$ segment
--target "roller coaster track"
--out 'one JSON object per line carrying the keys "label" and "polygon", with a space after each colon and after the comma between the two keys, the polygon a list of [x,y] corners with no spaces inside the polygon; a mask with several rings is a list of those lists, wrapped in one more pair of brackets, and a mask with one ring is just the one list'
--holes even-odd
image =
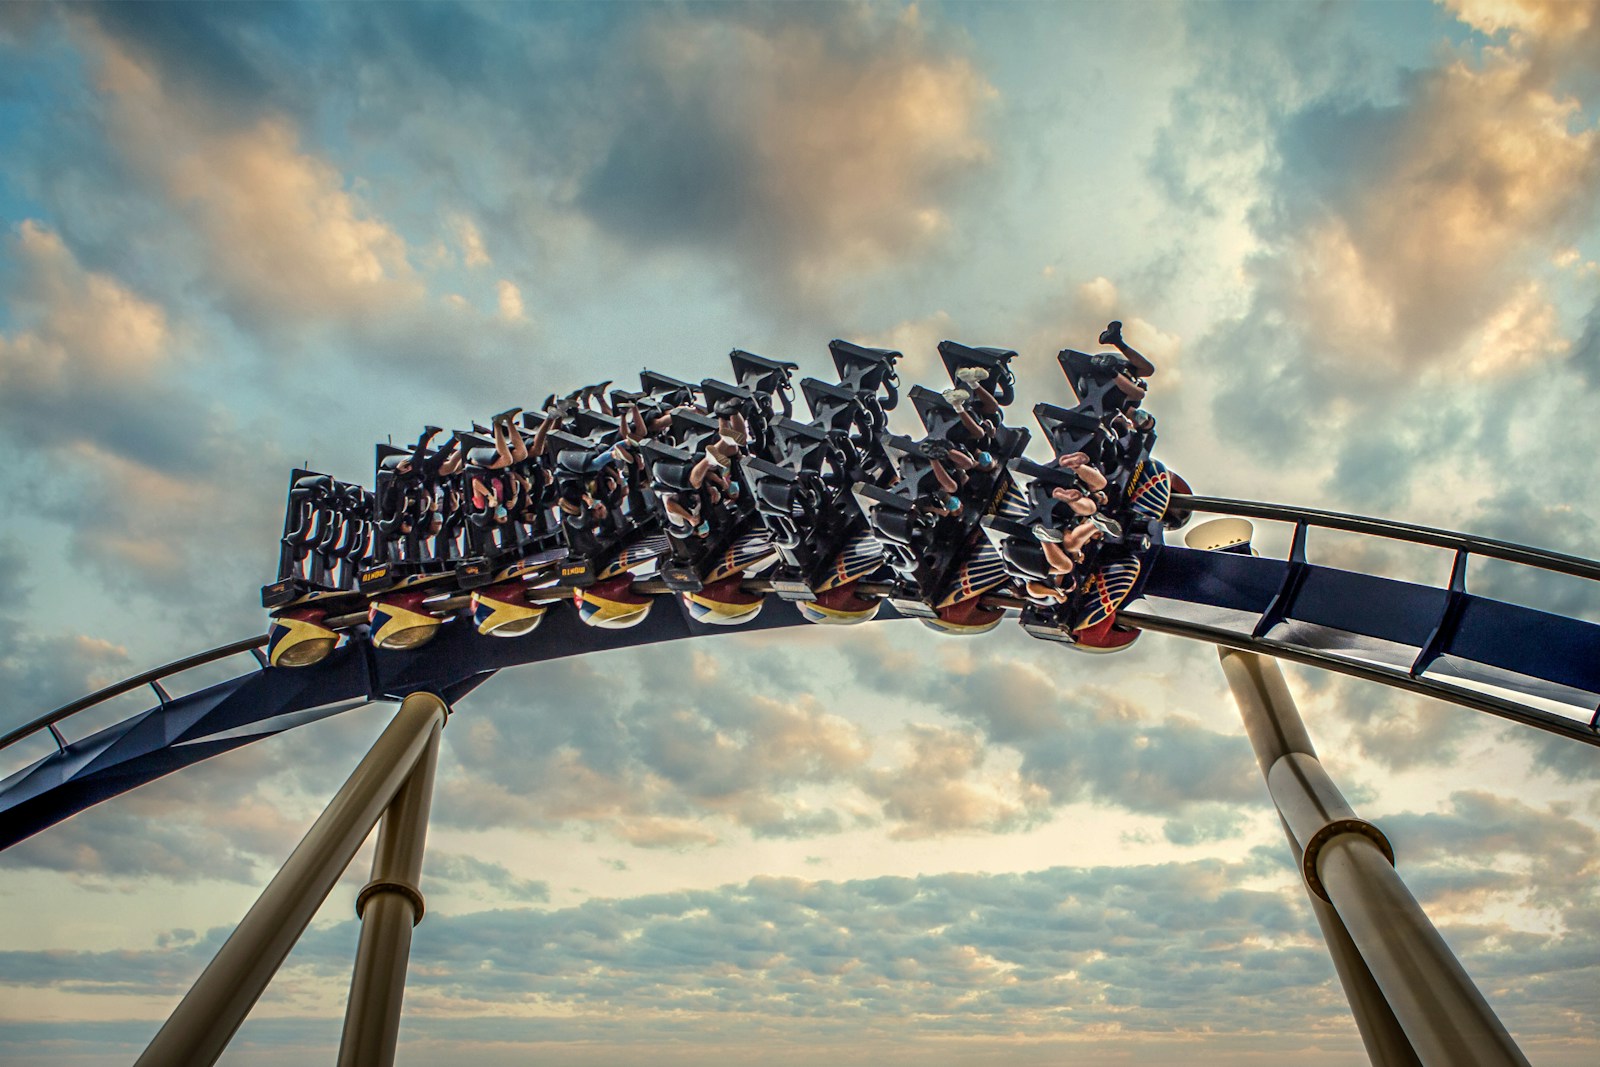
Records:
{"label": "roller coaster track", "polygon": [[[1321,510],[1221,498],[1175,495],[1172,506],[1190,511],[1292,523],[1295,529],[1288,559],[1278,560],[1162,547],[1142,591],[1145,605],[1121,609],[1118,617],[1129,625],[1336,671],[1488,713],[1592,745],[1600,745],[1600,627],[1584,621],[1476,596],[1466,590],[1467,565],[1473,555],[1594,581],[1600,580],[1600,563],[1570,555],[1439,529]],[[1306,560],[1307,531],[1314,526],[1454,551],[1448,585],[1436,588],[1313,565]],[[1561,707],[1558,712],[1500,696],[1496,689]]]}
{"label": "roller coaster track", "polygon": [[[1479,596],[1466,589],[1467,562],[1474,555],[1600,582],[1600,563],[1501,541],[1374,518],[1247,501],[1175,494],[1172,508],[1294,524],[1287,559],[1160,545],[1151,548],[1142,584],[1118,616],[1127,625],[1333,670],[1494,715],[1590,745],[1600,745],[1600,625]],[[259,652],[264,637],[247,638],[155,668],[65,705],[0,736],[0,753],[47,731],[56,750],[0,781],[0,850],[86,808],[192,764],[271,735],[371,702],[431,690],[452,704],[502,668],[591,652],[728,632],[730,628],[701,624],[684,612],[658,611],[630,630],[586,627],[573,610],[560,610],[531,635],[508,639],[482,637],[465,625],[445,625],[434,642],[412,651],[381,651],[354,637],[318,665],[293,669],[268,667]],[[1449,581],[1436,587],[1317,565],[1305,558],[1310,528],[1338,530],[1454,551]],[[158,699],[154,707],[72,741],[60,727],[84,711],[148,685]],[[189,694],[172,697],[161,683],[177,674],[247,652],[256,655],[256,669]],[[752,579],[745,588],[768,595],[769,605],[745,630],[801,625],[801,616],[771,593],[770,583]],[[671,596],[663,583],[638,582],[637,591]],[[1022,600],[990,597],[991,606],[1021,608]],[[886,602],[879,618],[898,617]],[[863,595],[890,591],[863,587]]]}

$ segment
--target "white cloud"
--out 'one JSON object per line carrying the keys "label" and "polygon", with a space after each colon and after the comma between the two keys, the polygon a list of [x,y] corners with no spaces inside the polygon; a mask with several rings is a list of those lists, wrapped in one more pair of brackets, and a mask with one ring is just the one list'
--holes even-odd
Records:
{"label": "white cloud", "polygon": [[457,213],[450,216],[450,227],[460,250],[462,264],[468,267],[474,267],[491,265],[492,261],[485,248],[480,230],[474,221],[468,215]]}
{"label": "white cloud", "polygon": [[865,789],[882,802],[885,816],[893,822],[892,839],[914,839],[953,833],[993,832],[1014,829],[1030,820],[1044,817],[1050,797],[1041,786],[1023,783],[1016,773],[983,775],[988,750],[975,731],[916,725],[908,727],[911,749],[909,759],[893,768],[864,772]]}
{"label": "white cloud", "polygon": [[500,318],[509,321],[520,321],[526,318],[522,294],[516,285],[507,279],[502,279],[497,283],[498,307]]}

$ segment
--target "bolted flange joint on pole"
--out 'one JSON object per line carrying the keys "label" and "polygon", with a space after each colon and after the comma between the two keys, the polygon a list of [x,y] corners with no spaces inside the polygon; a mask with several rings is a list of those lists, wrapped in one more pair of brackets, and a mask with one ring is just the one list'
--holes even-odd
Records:
{"label": "bolted flange joint on pole", "polygon": [[367,901],[379,893],[395,893],[403,897],[411,904],[414,915],[413,926],[420,924],[425,913],[425,900],[420,888],[405,882],[393,880],[374,880],[368,882],[358,893],[355,903],[355,912],[358,919],[363,919]]}
{"label": "bolted flange joint on pole", "polygon": [[1287,752],[1277,757],[1266,771],[1269,792],[1302,855],[1301,862],[1302,874],[1309,890],[1324,900],[1329,899],[1317,870],[1318,859],[1327,843],[1340,834],[1356,834],[1373,842],[1393,867],[1395,854],[1389,840],[1376,825],[1360,817],[1352,810],[1315,756],[1305,752]]}

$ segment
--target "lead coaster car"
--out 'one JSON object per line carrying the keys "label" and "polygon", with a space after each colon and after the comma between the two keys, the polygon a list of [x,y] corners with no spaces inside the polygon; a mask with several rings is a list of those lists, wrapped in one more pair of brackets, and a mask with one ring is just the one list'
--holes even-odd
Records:
{"label": "lead coaster car", "polygon": [[[1091,560],[1078,589],[1063,607],[1035,603],[1024,609],[1021,624],[1036,638],[1067,643],[1083,652],[1115,652],[1132,646],[1141,632],[1118,621],[1117,612],[1137,592],[1148,550],[1160,541],[1163,530],[1183,521],[1188,517],[1170,506],[1173,491],[1189,492],[1186,482],[1146,455],[1130,475],[1127,508],[1120,513],[1127,531],[1118,544],[1107,543]],[[996,549],[1012,544],[1027,533],[1027,510],[1021,493],[1007,500],[995,520],[986,520],[984,527]],[[1026,563],[1013,558],[1013,566]]]}
{"label": "lead coaster car", "polygon": [[1116,611],[1132,591],[1141,571],[1141,561],[1136,555],[1104,564],[1086,579],[1083,590],[1085,609],[1083,617],[1072,629],[1073,647],[1087,653],[1105,653],[1121,651],[1131,646],[1141,634],[1141,629],[1117,625]]}
{"label": "lead coaster car", "polygon": [[267,655],[269,665],[273,667],[294,668],[311,666],[322,661],[333,651],[339,640],[339,633],[326,626],[327,610],[314,607],[295,607],[280,612],[272,618],[268,634]]}

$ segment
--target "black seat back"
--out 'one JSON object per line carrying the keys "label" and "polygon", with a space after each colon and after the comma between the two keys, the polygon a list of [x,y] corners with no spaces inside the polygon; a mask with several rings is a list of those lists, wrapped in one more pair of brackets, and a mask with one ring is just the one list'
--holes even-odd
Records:
{"label": "black seat back", "polygon": [[1014,350],[986,347],[973,347],[949,340],[939,342],[938,350],[952,382],[958,382],[957,373],[961,368],[974,367],[985,370],[987,376],[980,384],[991,393],[1000,404],[1009,405],[1014,398],[1014,380],[1008,363],[1018,355]]}
{"label": "black seat back", "polygon": [[839,339],[829,342],[829,350],[844,388],[851,391],[875,394],[881,389],[886,393],[881,403],[886,410],[892,410],[898,401],[898,378],[895,363],[903,354],[889,349],[867,347]]}
{"label": "black seat back", "polygon": [[791,384],[792,372],[798,369],[798,364],[774,360],[741,350],[736,349],[729,353],[737,384],[753,393],[777,397],[783,416],[793,415],[793,388]]}

